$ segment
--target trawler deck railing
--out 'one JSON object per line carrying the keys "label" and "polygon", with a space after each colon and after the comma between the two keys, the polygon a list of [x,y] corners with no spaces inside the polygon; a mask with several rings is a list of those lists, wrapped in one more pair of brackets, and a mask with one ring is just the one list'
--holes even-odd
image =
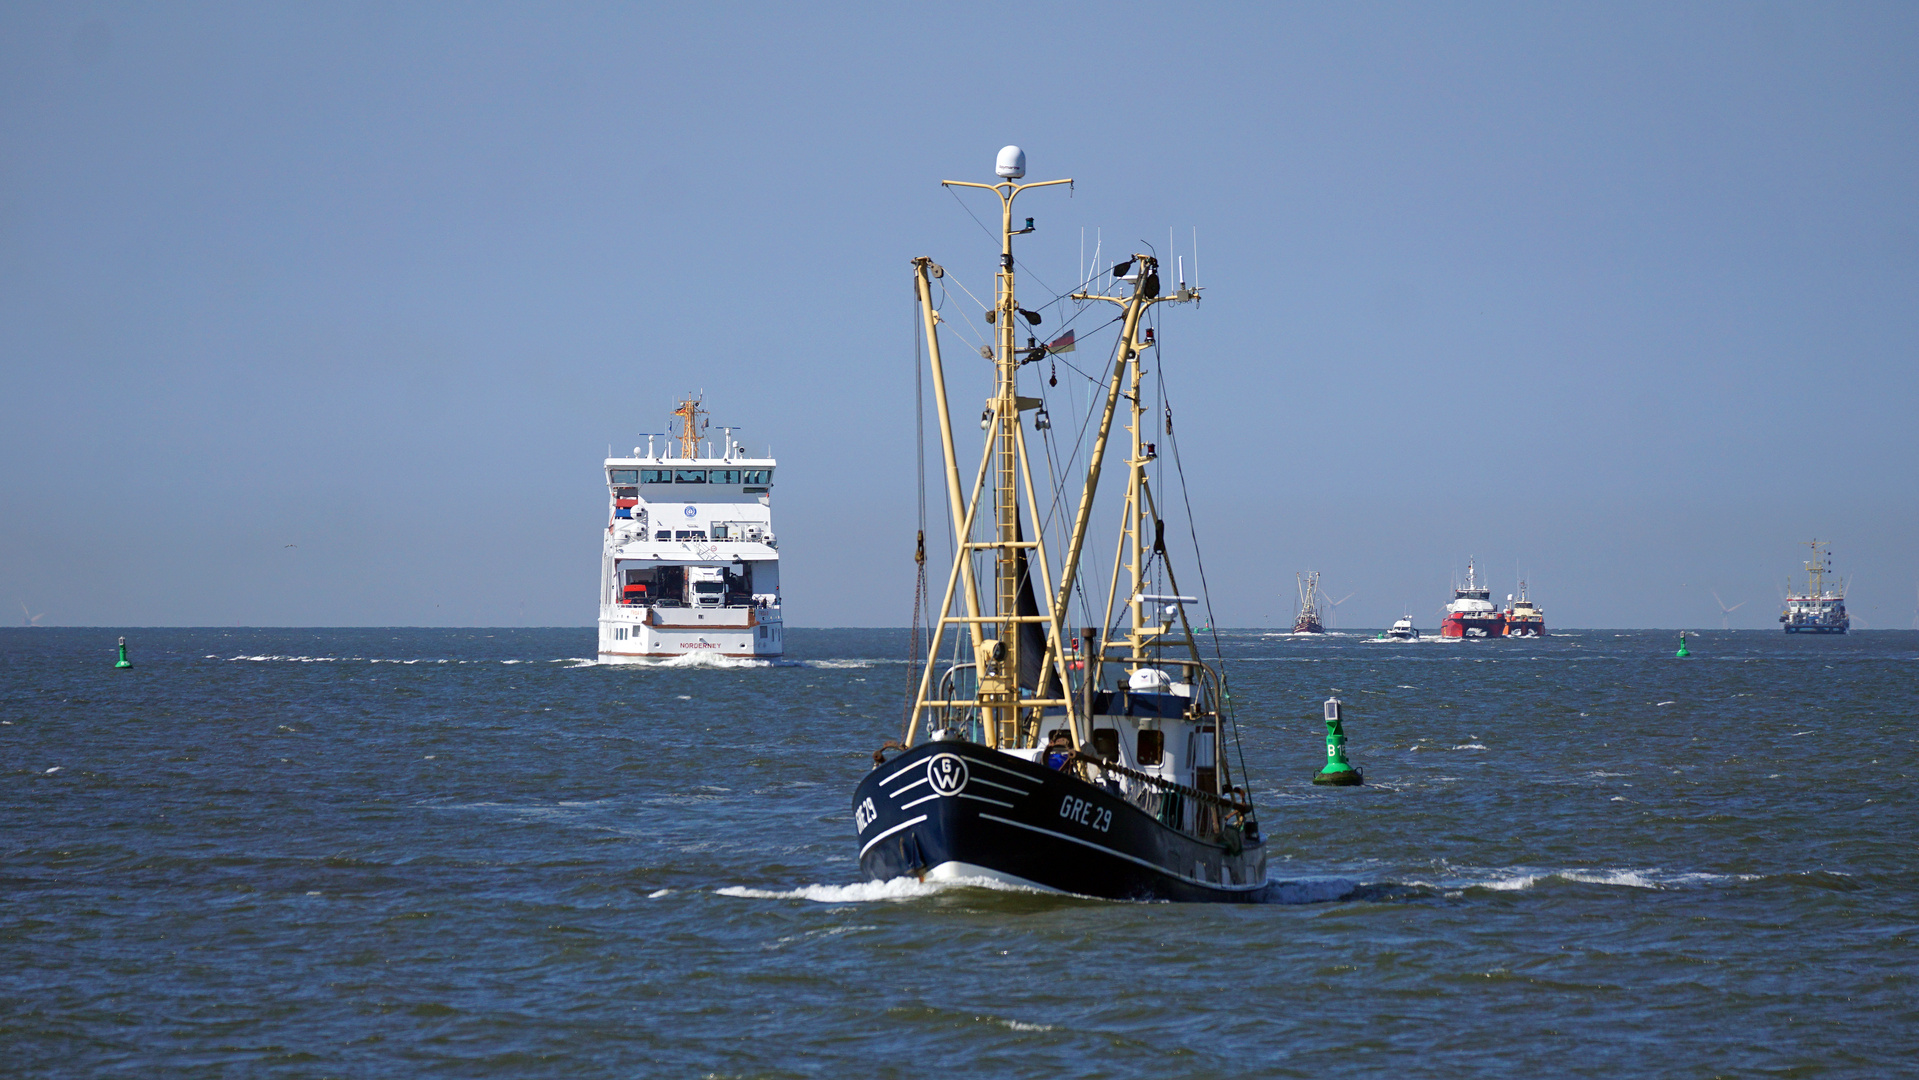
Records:
{"label": "trawler deck railing", "polygon": [[1251,804],[1239,802],[1119,764],[1082,751],[1073,751],[1072,760],[1134,779],[1154,787],[1179,793],[1183,796],[1225,807],[1243,814],[1251,814],[1254,810]]}

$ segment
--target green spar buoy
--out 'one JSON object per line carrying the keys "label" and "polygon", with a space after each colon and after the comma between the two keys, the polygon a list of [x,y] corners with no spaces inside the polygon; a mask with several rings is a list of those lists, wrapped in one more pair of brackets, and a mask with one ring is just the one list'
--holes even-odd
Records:
{"label": "green spar buoy", "polygon": [[127,649],[125,637],[120,637],[118,644],[118,659],[114,666],[117,669],[128,669],[132,667],[127,655]]}
{"label": "green spar buoy", "polygon": [[1350,786],[1363,784],[1362,773],[1348,763],[1344,754],[1345,739],[1341,716],[1341,702],[1334,696],[1326,700],[1324,707],[1326,730],[1327,764],[1313,778],[1313,783],[1319,785]]}
{"label": "green spar buoy", "polygon": [[1683,630],[1680,634],[1679,647],[1675,655],[1678,658],[1685,658],[1691,655],[1686,644],[1686,636]]}

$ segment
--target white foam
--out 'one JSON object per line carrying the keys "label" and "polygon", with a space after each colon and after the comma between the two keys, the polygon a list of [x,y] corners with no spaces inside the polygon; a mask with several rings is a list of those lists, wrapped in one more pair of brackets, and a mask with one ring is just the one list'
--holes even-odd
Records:
{"label": "white foam", "polygon": [[1044,1032],[1056,1030],[1054,1025],[1038,1024],[1006,1019],[996,1019],[994,1022],[1018,1032]]}
{"label": "white foam", "polygon": [[609,663],[603,666],[679,669],[738,669],[771,667],[771,661],[741,657],[730,657],[714,653],[691,653],[669,658],[646,658],[614,664]]}
{"label": "white foam", "polygon": [[1485,745],[1476,743],[1470,743],[1453,746],[1451,749],[1456,750],[1484,750],[1488,749]]}
{"label": "white foam", "polygon": [[1761,875],[1732,875],[1703,872],[1670,872],[1655,868],[1639,869],[1626,868],[1612,869],[1568,868],[1556,870],[1531,871],[1518,869],[1486,879],[1448,883],[1449,888],[1479,888],[1495,891],[1524,891],[1551,880],[1654,891],[1691,888],[1757,880]]}
{"label": "white foam", "polygon": [[741,898],[791,900],[806,900],[821,903],[859,903],[881,901],[905,901],[933,896],[959,888],[985,888],[1003,891],[1030,891],[1005,883],[973,878],[926,882],[913,878],[897,878],[885,881],[872,881],[843,885],[814,884],[791,890],[766,890],[735,886],[724,887],[714,891],[719,895]]}

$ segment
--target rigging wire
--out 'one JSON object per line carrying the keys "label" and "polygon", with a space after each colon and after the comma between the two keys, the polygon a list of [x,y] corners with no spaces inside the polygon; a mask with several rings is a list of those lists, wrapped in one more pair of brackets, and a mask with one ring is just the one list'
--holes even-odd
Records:
{"label": "rigging wire", "polygon": [[[1184,475],[1177,437],[1174,432],[1170,397],[1166,395],[1165,414],[1166,436],[1179,480],[1197,569],[1200,577],[1202,598],[1207,614],[1207,624],[1214,648],[1214,658],[1220,669],[1221,709],[1231,727],[1234,748],[1239,760],[1239,774],[1243,784],[1250,785],[1250,776],[1245,761],[1244,751],[1228,686],[1228,673],[1211,604],[1210,591],[1190,502],[1190,493]],[[1164,394],[1163,356],[1161,386]]]}
{"label": "rigging wire", "polygon": [[924,535],[926,526],[926,486],[924,440],[924,396],[921,357],[922,319],[916,288],[915,300],[910,314],[913,327],[913,363],[915,378],[917,517],[918,528],[915,547],[916,579],[912,616],[908,663],[906,667],[905,721],[910,723],[917,692],[923,613],[926,598],[926,567]]}

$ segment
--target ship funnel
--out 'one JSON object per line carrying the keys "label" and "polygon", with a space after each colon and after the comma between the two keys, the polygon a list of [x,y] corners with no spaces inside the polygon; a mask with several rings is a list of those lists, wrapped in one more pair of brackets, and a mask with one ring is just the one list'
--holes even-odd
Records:
{"label": "ship funnel", "polygon": [[1010,179],[1021,179],[1026,173],[1026,158],[1023,150],[1015,145],[1007,145],[999,151],[996,162],[996,172],[999,177]]}

